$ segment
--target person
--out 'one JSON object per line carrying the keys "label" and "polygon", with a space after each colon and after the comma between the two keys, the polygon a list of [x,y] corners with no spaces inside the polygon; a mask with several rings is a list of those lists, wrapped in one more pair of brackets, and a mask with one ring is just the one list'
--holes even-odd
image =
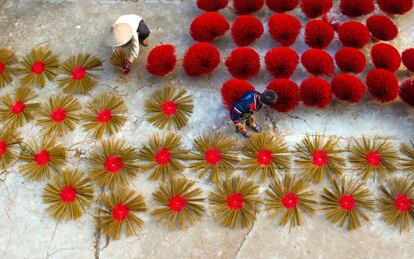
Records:
{"label": "person", "polygon": [[230,111],[230,117],[234,124],[237,132],[241,134],[244,138],[249,138],[249,134],[247,130],[247,127],[251,128],[254,131],[260,133],[262,129],[259,124],[257,124],[254,113],[260,110],[264,106],[272,106],[276,103],[277,99],[277,94],[272,90],[267,90],[262,93],[253,90],[245,92],[242,97],[233,105]]}
{"label": "person", "polygon": [[148,46],[149,44],[149,39],[150,31],[148,27],[140,16],[133,14],[129,14],[127,15],[123,15],[118,18],[111,28],[111,44],[114,52],[118,48],[123,48],[127,50],[128,56],[127,61],[123,65],[123,71],[126,75],[130,72],[132,64],[139,54],[139,45]]}

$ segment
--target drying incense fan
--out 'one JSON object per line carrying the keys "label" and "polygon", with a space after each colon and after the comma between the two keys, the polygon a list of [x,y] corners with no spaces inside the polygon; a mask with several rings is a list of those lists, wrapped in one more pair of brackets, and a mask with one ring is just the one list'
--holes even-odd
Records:
{"label": "drying incense fan", "polygon": [[342,150],[339,146],[339,140],[337,140],[333,137],[326,138],[325,136],[316,135],[312,137],[310,135],[306,135],[302,141],[296,145],[296,156],[295,163],[305,179],[310,180],[316,183],[320,183],[326,175],[331,181],[337,176],[341,176],[345,167],[345,159],[341,157]]}
{"label": "drying incense fan", "polygon": [[62,64],[61,72],[65,75],[58,79],[60,88],[63,88],[64,92],[69,93],[83,94],[87,92],[96,86],[97,82],[97,78],[94,72],[102,68],[102,61],[97,57],[93,56],[89,54],[79,54],[68,59]]}
{"label": "drying incense fan", "polygon": [[22,66],[19,70],[22,75],[21,82],[23,86],[35,86],[43,88],[46,84],[46,80],[52,81],[56,77],[59,66],[59,59],[57,55],[53,54],[52,50],[45,47],[41,47],[32,49],[31,53],[22,59],[21,64]]}
{"label": "drying incense fan", "polygon": [[324,188],[324,192],[322,195],[322,201],[321,203],[322,209],[325,213],[325,217],[333,223],[337,224],[341,227],[346,224],[349,230],[353,230],[359,228],[361,225],[361,218],[367,221],[369,220],[366,211],[374,211],[374,202],[372,198],[369,189],[365,186],[363,182],[359,181],[342,179],[341,187],[334,179],[332,182],[332,188]]}
{"label": "drying incense fan", "polygon": [[53,177],[53,181],[49,182],[43,192],[43,202],[48,205],[47,210],[52,217],[58,220],[71,219],[77,219],[81,217],[89,206],[93,198],[93,187],[88,177],[84,177],[81,170],[74,168],[65,168],[61,173]]}
{"label": "drying incense fan", "polygon": [[0,88],[2,88],[9,84],[13,81],[13,77],[11,76],[17,75],[19,69],[15,66],[19,63],[15,55],[15,53],[8,49],[0,48]]}
{"label": "drying incense fan", "polygon": [[168,86],[159,89],[148,99],[145,102],[145,111],[147,118],[147,120],[157,127],[161,129],[167,128],[169,130],[174,128],[179,129],[183,128],[187,123],[189,118],[193,112],[194,109],[192,96],[188,94],[186,90],[175,86]]}
{"label": "drying incense fan", "polygon": [[213,72],[217,68],[221,61],[220,53],[216,47],[211,44],[203,42],[195,44],[188,48],[184,56],[182,64],[185,71],[188,76],[193,77],[197,77],[209,74]]}
{"label": "drying incense fan", "polygon": [[147,57],[146,68],[148,72],[156,76],[162,77],[171,74],[174,70],[176,66],[177,60],[176,53],[176,49],[174,45],[168,44],[162,44],[155,47],[149,52]]}
{"label": "drying incense fan", "polygon": [[71,96],[54,95],[42,106],[39,113],[41,117],[38,119],[37,123],[42,129],[42,134],[47,135],[57,134],[58,136],[62,136],[67,133],[74,130],[79,121],[79,113],[78,113],[81,108],[79,101]]}
{"label": "drying incense fan", "polygon": [[261,174],[260,178],[262,182],[265,182],[268,177],[273,178],[276,176],[276,172],[287,172],[290,168],[290,156],[287,145],[282,139],[276,137],[270,133],[262,133],[254,136],[246,141],[242,149],[244,157],[241,161],[242,169],[246,172],[249,177]]}
{"label": "drying incense fan", "polygon": [[271,217],[280,217],[278,221],[279,225],[285,226],[286,224],[290,223],[290,228],[302,225],[303,223],[303,214],[307,214],[309,216],[313,216],[315,212],[314,206],[318,203],[314,199],[315,192],[309,189],[309,184],[301,179],[296,179],[296,177],[286,174],[282,181],[276,177],[270,185],[268,190],[266,191],[267,197],[265,201],[266,209],[271,212]]}
{"label": "drying incense fan", "polygon": [[37,111],[41,104],[33,101],[37,96],[34,91],[29,88],[25,87],[19,87],[13,95],[8,94],[0,98],[0,120],[3,124],[9,127],[14,129],[22,126],[26,123],[34,119],[34,112]]}
{"label": "drying incense fan", "polygon": [[139,153],[138,158],[144,162],[144,171],[153,170],[149,178],[150,180],[160,180],[165,181],[181,174],[185,167],[181,161],[189,159],[188,152],[189,151],[183,150],[181,138],[170,131],[168,134],[160,136],[161,135],[156,135],[152,136],[147,144],[142,147]]}
{"label": "drying incense fan", "polygon": [[143,220],[136,215],[137,212],[145,212],[147,209],[143,196],[130,189],[123,189],[121,190],[117,190],[107,195],[102,196],[100,200],[103,206],[99,208],[100,215],[95,217],[97,222],[97,226],[107,238],[111,238],[116,240],[120,238],[121,233],[124,229],[128,236],[137,234],[137,232],[144,224]]}
{"label": "drying incense fan", "polygon": [[163,222],[164,226],[168,225],[171,229],[178,228],[183,229],[190,225],[191,225],[200,220],[205,211],[203,204],[204,199],[202,190],[198,188],[194,188],[194,182],[181,178],[175,178],[168,182],[160,185],[159,190],[153,193],[154,199],[159,206],[151,214],[157,217],[157,222]]}
{"label": "drying incense fan", "polygon": [[405,155],[402,159],[401,157],[401,165],[403,170],[407,172],[412,173],[414,170],[414,139],[412,140],[411,140],[409,145],[404,143],[402,144],[399,151]]}
{"label": "drying incense fan", "polygon": [[52,172],[57,171],[65,165],[67,157],[67,152],[65,147],[61,144],[57,142],[56,138],[47,136],[49,137],[43,137],[40,141],[36,141],[29,143],[23,145],[22,150],[20,155],[20,159],[23,160],[23,164],[20,167],[20,171],[28,180],[35,181],[40,181],[46,178],[50,178]]}
{"label": "drying incense fan", "polygon": [[258,206],[260,203],[258,193],[259,187],[252,182],[238,177],[230,178],[220,183],[215,185],[215,191],[211,192],[209,196],[209,202],[212,208],[212,212],[216,219],[219,222],[226,227],[234,228],[239,226],[244,228],[252,225],[253,221],[256,220],[256,214],[258,210]]}
{"label": "drying incense fan", "polygon": [[136,161],[137,153],[135,148],[127,146],[125,140],[119,140],[111,139],[109,140],[103,140],[100,147],[96,148],[91,155],[89,159],[91,165],[90,172],[91,178],[101,187],[109,187],[112,191],[116,187],[120,188],[128,185],[128,181],[136,176],[138,171],[140,168]]}
{"label": "drying incense fan", "polygon": [[414,218],[414,181],[412,177],[393,177],[386,180],[385,184],[380,186],[381,193],[378,202],[379,202],[378,209],[382,214],[382,217],[385,222],[398,228],[402,231],[408,231],[410,227],[411,222]]}
{"label": "drying incense fan", "polygon": [[21,142],[20,136],[15,131],[13,128],[3,128],[1,129],[0,130],[0,169],[4,169],[14,161],[15,161],[18,156],[19,148],[19,146]]}
{"label": "drying incense fan", "polygon": [[350,150],[351,154],[349,160],[353,165],[356,171],[362,176],[364,180],[368,180],[372,175],[375,182],[376,176],[385,177],[395,172],[397,169],[399,159],[399,155],[389,140],[380,138],[381,137],[375,137],[372,139],[363,136],[361,140],[355,140],[352,144]]}
{"label": "drying incense fan", "polygon": [[96,138],[102,138],[105,134],[109,136],[119,131],[122,126],[124,125],[127,120],[127,109],[125,104],[123,100],[119,97],[114,96],[109,94],[103,94],[96,98],[86,106],[86,111],[80,116],[83,121],[83,127],[86,131],[90,133]]}
{"label": "drying incense fan", "polygon": [[200,177],[207,174],[210,175],[210,179],[212,183],[216,183],[220,177],[227,176],[236,170],[239,160],[237,156],[238,146],[237,148],[236,142],[233,138],[226,136],[221,133],[212,133],[197,137],[194,141],[194,146],[196,151],[192,153],[190,158],[192,161],[189,166],[193,172],[197,172]]}

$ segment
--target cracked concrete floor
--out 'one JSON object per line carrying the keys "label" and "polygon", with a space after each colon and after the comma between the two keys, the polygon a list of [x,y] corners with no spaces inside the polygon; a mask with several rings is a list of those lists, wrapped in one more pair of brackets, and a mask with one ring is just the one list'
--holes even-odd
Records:
{"label": "cracked concrete floor", "polygon": [[[94,206],[78,221],[56,222],[47,213],[40,199],[44,184],[28,182],[17,171],[18,163],[0,173],[0,258],[7,258],[160,258],[235,258],[266,258],[270,257],[281,258],[412,258],[414,238],[411,232],[401,234],[381,221],[378,214],[370,214],[371,220],[358,230],[350,232],[332,225],[319,213],[302,227],[292,230],[277,225],[265,212],[261,212],[252,228],[229,230],[217,224],[210,215],[206,215],[201,222],[183,231],[169,231],[156,224],[149,214],[144,214],[145,225],[138,235],[109,242],[96,231],[92,217],[96,211]],[[183,135],[186,146],[190,146],[193,138],[203,132],[220,130],[233,135],[233,131],[219,100],[219,90],[223,82],[230,78],[223,65],[211,76],[193,79],[186,77],[180,66],[171,76],[161,79],[150,76],[144,69],[143,63],[150,48],[143,48],[139,61],[129,77],[123,77],[107,63],[111,52],[103,43],[104,33],[117,16],[128,13],[142,14],[152,31],[152,47],[160,42],[176,44],[180,58],[192,41],[188,34],[188,27],[192,19],[200,13],[193,1],[117,1],[113,0],[91,1],[52,1],[0,0],[1,44],[14,50],[21,56],[35,46],[49,44],[64,57],[81,52],[89,52],[100,56],[105,62],[98,86],[87,95],[78,97],[82,103],[103,92],[110,92],[124,97],[129,109],[129,121],[117,136],[124,138],[133,146],[139,147],[157,130],[143,119],[143,100],[158,86],[173,82],[187,88],[194,96],[196,107],[187,127],[177,133]],[[342,138],[344,147],[350,138],[365,135],[372,136],[377,134],[390,137],[396,143],[410,140],[414,124],[414,117],[410,108],[398,101],[386,106],[377,105],[367,96],[362,104],[350,106],[334,101],[327,110],[308,109],[302,106],[290,114],[279,114],[268,111],[259,116],[266,130],[273,130],[282,135],[291,146],[307,133],[324,133]],[[61,139],[70,151],[69,164],[78,164],[86,169],[86,157],[97,142],[78,129]],[[401,34],[393,43],[401,50],[412,47],[414,12],[396,19]],[[135,189],[144,195],[150,210],[155,208],[150,194],[156,189],[157,184],[147,180],[148,174],[141,174],[133,183]],[[226,36],[215,43],[224,58],[235,47],[227,33]],[[275,44],[267,34],[254,46],[262,55]],[[52,81],[45,89],[37,90],[41,101],[60,91]],[[26,139],[39,136],[39,129],[32,123],[20,129]],[[262,67],[262,73],[251,82],[262,90],[271,79]],[[271,14],[266,8],[256,14],[265,24]],[[307,75],[301,66],[293,79],[299,83]],[[213,188],[204,179],[199,184],[206,192]],[[306,47],[300,39],[294,47],[301,53]],[[231,21],[235,19],[230,9],[226,9],[222,13]],[[17,85],[17,81],[11,86],[0,90],[3,95]],[[340,44],[336,42],[329,47],[331,54]],[[193,178],[191,172],[185,171],[186,177]],[[296,17],[304,17],[300,12],[295,11]],[[375,185],[370,184],[370,188],[376,193]],[[404,72],[400,72],[398,76],[403,77]]]}

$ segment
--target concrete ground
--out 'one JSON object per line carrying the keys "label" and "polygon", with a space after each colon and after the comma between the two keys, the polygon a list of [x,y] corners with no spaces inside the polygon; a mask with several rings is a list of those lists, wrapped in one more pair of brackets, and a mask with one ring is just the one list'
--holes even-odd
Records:
{"label": "concrete ground", "polygon": [[[144,214],[145,225],[137,236],[129,237],[122,236],[119,241],[108,241],[96,230],[93,216],[96,212],[96,204],[78,221],[56,222],[46,212],[40,196],[45,183],[28,182],[18,173],[19,163],[0,173],[0,258],[217,258],[269,258],[411,258],[414,253],[414,238],[412,233],[401,233],[382,222],[378,213],[370,213],[371,221],[364,223],[360,229],[350,232],[332,225],[319,213],[300,228],[291,230],[287,227],[281,227],[264,212],[260,213],[252,228],[229,230],[217,224],[209,213],[197,224],[184,231],[172,231],[164,229],[151,218],[148,213]],[[147,54],[152,47],[161,42],[175,44],[180,58],[193,41],[187,32],[191,20],[200,13],[193,1],[168,1],[150,0],[142,1],[90,0],[56,1],[0,0],[0,45],[14,49],[19,56],[28,53],[32,47],[48,44],[64,58],[84,51],[100,56],[104,61],[104,69],[100,74],[99,85],[85,96],[77,96],[83,104],[103,92],[110,92],[123,97],[129,107],[129,120],[117,136],[125,139],[133,146],[140,147],[157,129],[143,119],[143,101],[159,86],[171,83],[180,85],[188,89],[195,99],[195,110],[188,126],[176,133],[183,136],[186,146],[190,147],[194,137],[206,132],[219,130],[229,134],[235,134],[220,101],[219,90],[223,82],[231,77],[223,65],[211,76],[198,78],[187,78],[180,65],[173,74],[165,78],[155,78],[146,72],[144,65]],[[399,101],[385,106],[375,104],[368,95],[361,104],[351,106],[334,101],[326,110],[309,109],[302,106],[287,115],[268,111],[262,112],[259,117],[266,130],[276,131],[292,146],[307,133],[317,133],[335,136],[342,139],[343,147],[354,137],[379,135],[389,137],[397,144],[408,141],[413,135],[414,117],[411,109]],[[139,60],[128,77],[123,76],[108,63],[111,51],[104,43],[104,36],[110,25],[120,14],[135,13],[142,15],[152,31],[152,42],[150,48],[142,48]],[[87,169],[86,158],[97,142],[85,134],[80,126],[72,133],[61,139],[70,150],[70,163]],[[400,51],[413,46],[414,11],[395,20],[401,30],[399,36],[393,43]],[[148,173],[139,175],[133,183],[135,189],[144,195],[150,210],[155,207],[151,194],[157,187],[157,183],[148,181]],[[234,48],[230,35],[228,35],[214,43],[220,50],[223,58]],[[264,36],[254,47],[263,57],[267,50],[276,45],[266,32]],[[41,102],[60,91],[55,82],[50,82],[45,89],[37,90]],[[271,78],[263,68],[260,75],[251,81],[258,89],[264,89]],[[38,126],[30,124],[19,129],[26,139],[40,136]],[[256,14],[265,24],[271,13],[265,8]],[[301,66],[293,78],[298,83],[307,76]],[[213,187],[203,178],[198,185],[207,192]],[[294,47],[301,53],[305,48],[302,37]],[[17,81],[12,85],[0,90],[3,95],[18,86]],[[222,12],[231,22],[235,17],[229,8]],[[340,46],[337,41],[328,48],[332,54]],[[378,193],[375,184],[370,183],[371,191]],[[195,178],[188,169],[184,174],[190,178]],[[304,20],[301,11],[295,11],[295,15]],[[404,78],[405,72],[401,70],[399,77]],[[261,185],[261,191],[266,190],[266,185]]]}

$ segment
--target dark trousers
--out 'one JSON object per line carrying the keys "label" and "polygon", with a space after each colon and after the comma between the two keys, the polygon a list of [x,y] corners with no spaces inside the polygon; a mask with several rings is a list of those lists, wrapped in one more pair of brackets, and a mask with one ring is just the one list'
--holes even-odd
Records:
{"label": "dark trousers", "polygon": [[150,31],[149,29],[143,20],[141,20],[139,24],[138,29],[137,31],[140,42],[144,41],[145,39],[149,37],[150,33]]}

